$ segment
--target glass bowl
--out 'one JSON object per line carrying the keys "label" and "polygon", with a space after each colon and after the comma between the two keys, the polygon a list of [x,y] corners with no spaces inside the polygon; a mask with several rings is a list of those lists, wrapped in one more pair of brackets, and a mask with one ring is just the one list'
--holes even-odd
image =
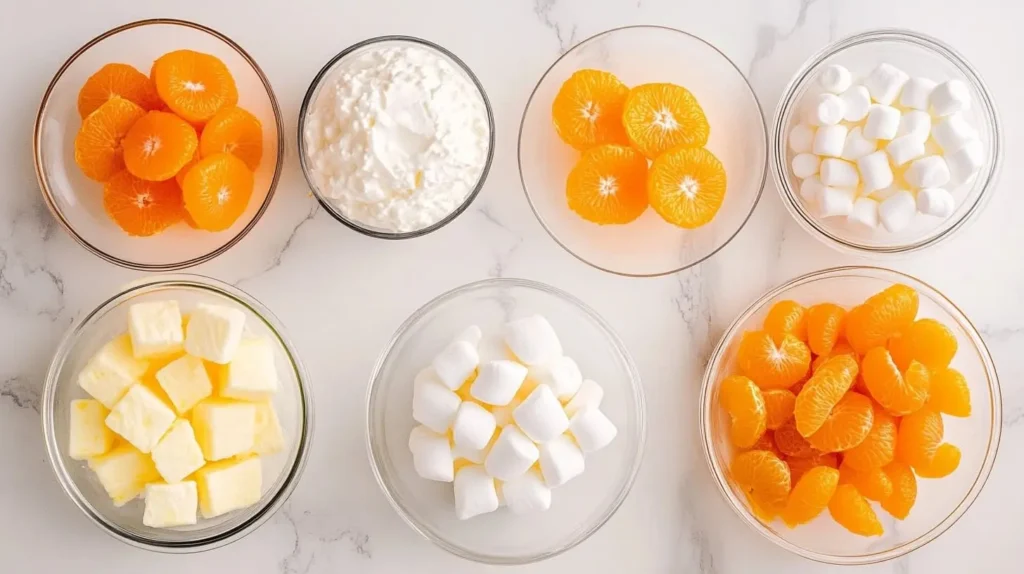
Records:
{"label": "glass bowl", "polygon": [[[607,31],[582,41],[553,63],[534,88],[523,114],[518,141],[519,173],[528,201],[543,227],[557,243],[578,259],[601,270],[627,276],[655,276],[673,273],[699,263],[726,245],[746,223],[760,197],[767,176],[768,140],[762,109],[745,76],[727,56],[702,39],[679,30],[657,26],[630,26]],[[688,88],[698,99],[712,128],[707,146],[725,165],[729,184],[722,207],[710,224],[689,231],[666,223],[651,208],[631,224],[600,226],[584,220],[569,209],[565,195],[567,177],[580,155],[557,136],[552,121],[552,103],[561,86],[573,73],[582,68],[595,68],[611,72],[628,86],[651,82],[672,82]]]}
{"label": "glass bowl", "polygon": [[[199,24],[174,19],[152,19],[132,22],[110,30],[91,40],[75,52],[59,69],[44,93],[34,127],[33,150],[37,178],[45,203],[63,228],[85,248],[107,261],[128,268],[150,272],[180,270],[213,259],[237,243],[254,227],[269,205],[280,176],[283,162],[282,115],[269,81],[251,56],[227,36]],[[87,79],[104,65],[113,62],[127,63],[148,74],[154,60],[165,53],[184,48],[209,53],[222,60],[234,76],[238,91],[238,104],[257,117],[263,126],[263,159],[256,172],[253,194],[245,211],[229,229],[221,232],[197,232],[182,223],[152,237],[132,237],[123,232],[107,215],[102,204],[102,184],[86,178],[74,162],[74,139],[82,123],[77,110],[78,92]]]}
{"label": "glass bowl", "polygon": [[[367,445],[373,472],[392,506],[412,528],[443,549],[463,558],[489,564],[523,564],[550,558],[568,550],[587,539],[610,519],[629,493],[641,463],[646,434],[644,395],[639,375],[626,349],[604,320],[577,298],[544,284],[518,279],[491,279],[459,287],[428,302],[402,324],[380,356],[371,377],[367,400]],[[618,436],[608,447],[586,458],[587,471],[554,492],[550,511],[528,515],[515,515],[504,509],[464,521],[456,519],[451,484],[424,480],[416,474],[408,444],[409,433],[416,424],[412,417],[413,377],[462,329],[476,323],[486,335],[496,333],[507,320],[537,313],[544,315],[559,334],[566,354],[575,358],[584,374],[600,383],[606,392],[600,408],[618,428]]]}
{"label": "glass bowl", "polygon": [[[42,400],[42,422],[48,457],[63,489],[76,505],[96,524],[114,538],[140,548],[169,553],[191,553],[223,546],[248,535],[271,517],[287,500],[298,481],[308,457],[313,429],[313,412],[307,374],[278,320],[263,305],[241,290],[209,278],[193,275],[165,275],[136,282],[102,303],[69,330],[60,344],[47,373]],[[119,508],[115,507],[87,463],[69,458],[68,445],[70,401],[89,397],[76,383],[77,374],[101,346],[126,330],[128,309],[132,303],[176,298],[186,311],[201,301],[229,305],[246,313],[246,334],[267,338],[274,342],[280,388],[273,400],[285,439],[286,449],[263,458],[263,496],[256,505],[211,519],[200,519],[197,525],[170,529],[156,529],[142,525],[144,501],[137,499]]]}
{"label": "glass bowl", "polygon": [[[858,34],[829,45],[807,61],[796,74],[787,87],[776,111],[772,139],[772,165],[773,175],[784,204],[800,225],[815,237],[843,252],[876,257],[908,253],[934,245],[950,237],[980,213],[994,191],[992,187],[1000,168],[1002,152],[1002,134],[996,109],[986,85],[976,70],[954,49],[937,39],[909,30],[883,29]],[[986,148],[986,162],[973,179],[951,190],[957,202],[955,212],[945,220],[924,216],[916,217],[908,229],[895,233],[847,225],[843,218],[819,219],[804,203],[799,194],[799,180],[791,173],[790,164],[794,155],[788,145],[789,132],[799,121],[801,102],[815,90],[818,73],[825,65],[840,64],[850,69],[855,77],[863,77],[881,62],[888,62],[915,76],[929,77],[937,81],[958,78],[970,85],[972,107],[963,114],[976,129]]]}
{"label": "glass bowl", "polygon": [[[993,361],[978,331],[957,307],[936,289],[913,277],[890,270],[872,267],[841,267],[810,273],[771,290],[746,309],[727,330],[712,355],[704,376],[701,394],[700,426],[705,456],[720,491],[732,508],[747,525],[782,548],[811,560],[842,565],[869,564],[903,556],[937,538],[962,516],[978,496],[990,473],[1000,441],[1002,414],[1001,390]],[[805,305],[828,301],[849,307],[896,283],[908,285],[919,292],[920,306],[919,317],[935,318],[951,328],[958,340],[959,351],[951,364],[965,375],[971,391],[972,415],[968,418],[944,417],[945,439],[961,448],[963,455],[959,468],[952,474],[941,480],[918,479],[918,494],[916,503],[907,519],[897,522],[876,503],[872,503],[886,532],[882,537],[866,538],[852,534],[834,522],[826,512],[809,524],[790,530],[778,520],[770,524],[761,523],[752,513],[742,492],[732,487],[727,475],[733,452],[728,436],[728,418],[718,402],[719,383],[734,371],[735,356],[743,331],[759,328],[770,307],[779,300],[791,299]]]}
{"label": "glass bowl", "polygon": [[[300,107],[297,133],[300,166],[308,185],[323,208],[335,219],[349,228],[368,236],[383,239],[408,239],[423,236],[439,229],[454,221],[476,199],[483,187],[490,169],[495,150],[495,134],[494,115],[490,101],[482,84],[466,63],[444,47],[421,38],[398,35],[388,35],[367,39],[348,47],[330,59],[313,78]],[[317,184],[307,157],[307,147],[304,135],[306,131],[306,122],[324,85],[346,61],[368,50],[389,46],[399,47],[403,45],[417,47],[435,52],[475,85],[486,111],[489,133],[488,151],[478,182],[457,208],[442,219],[426,227],[406,232],[398,232],[366,224],[346,215],[338,205],[323,193]]]}

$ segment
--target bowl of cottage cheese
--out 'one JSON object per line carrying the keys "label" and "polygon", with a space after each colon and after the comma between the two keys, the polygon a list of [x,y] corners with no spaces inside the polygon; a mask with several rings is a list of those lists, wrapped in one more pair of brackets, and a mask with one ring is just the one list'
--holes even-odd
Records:
{"label": "bowl of cottage cheese", "polygon": [[482,85],[470,69],[452,53],[437,45],[414,37],[386,36],[365,40],[338,53],[315,76],[301,106],[298,132],[300,161],[305,178],[322,206],[340,222],[366,235],[388,239],[404,239],[424,235],[448,224],[467,208],[482,188],[492,161],[495,141],[493,112]]}

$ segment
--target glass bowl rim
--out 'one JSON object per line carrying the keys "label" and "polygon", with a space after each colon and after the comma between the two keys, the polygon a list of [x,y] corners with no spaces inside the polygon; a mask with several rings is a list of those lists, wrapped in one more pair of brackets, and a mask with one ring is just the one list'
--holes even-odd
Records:
{"label": "glass bowl rim", "polygon": [[[37,182],[47,208],[62,228],[79,244],[91,253],[112,264],[133,270],[150,272],[179,271],[214,259],[238,243],[254,228],[268,208],[274,195],[282,173],[284,161],[284,145],[282,113],[278,101],[268,78],[250,54],[228,36],[212,28],[188,20],[169,18],[153,18],[134,21],[114,27],[91,39],[75,51],[59,68],[47,86],[40,103],[33,129],[33,159]],[[112,255],[95,246],[78,233],[60,209],[49,186],[49,179],[42,163],[42,141],[43,121],[54,89],[69,67],[81,56],[99,42],[131,29],[150,25],[175,25],[194,29],[219,39],[241,56],[257,75],[266,91],[273,112],[277,134],[277,154],[275,168],[266,196],[262,204],[246,225],[232,238],[212,251],[185,261],[155,264],[140,263]]]}
{"label": "glass bowl rim", "polygon": [[[383,35],[365,39],[347,47],[329,59],[314,76],[304,96],[298,112],[297,133],[299,162],[304,179],[319,204],[334,219],[349,228],[366,236],[389,240],[400,240],[420,237],[441,229],[459,217],[473,203],[484,187],[492,165],[496,145],[495,122],[493,108],[484,86],[469,66],[455,54],[439,44],[418,37],[406,35]],[[312,178],[307,158],[304,134],[306,121],[314,95],[318,94],[327,75],[345,58],[363,48],[384,42],[406,42],[437,52],[448,59],[464,72],[474,85],[483,101],[486,112],[489,132],[487,157],[476,185],[457,208],[440,220],[424,228],[406,232],[389,232],[367,227],[343,215],[322,193]]]}
{"label": "glass bowl rim", "polygon": [[[429,300],[402,322],[380,353],[371,373],[366,395],[366,446],[371,468],[378,484],[391,506],[408,526],[435,545],[460,558],[484,564],[499,565],[523,565],[542,561],[559,555],[581,544],[604,526],[616,513],[630,493],[640,470],[644,456],[647,436],[646,403],[645,394],[640,374],[627,348],[612,327],[591,307],[571,294],[541,282],[516,278],[492,278],[465,284],[449,290]],[[636,434],[637,448],[633,456],[629,473],[614,500],[592,525],[566,544],[554,549],[517,557],[497,557],[467,550],[443,538],[412,516],[392,493],[391,479],[382,469],[382,463],[378,462],[378,438],[374,428],[374,408],[378,392],[383,384],[380,380],[382,369],[390,358],[397,342],[428,313],[464,294],[492,287],[516,287],[530,289],[550,295],[574,306],[592,319],[615,348],[619,361],[630,375],[630,388],[636,403],[634,412],[637,422]],[[380,453],[381,458],[388,455]]]}
{"label": "glass bowl rim", "polygon": [[[854,34],[828,44],[809,57],[795,73],[783,91],[774,115],[770,151],[772,175],[783,203],[797,223],[810,234],[831,247],[845,253],[882,258],[899,256],[925,249],[946,240],[969,223],[974,221],[991,199],[1001,171],[1004,147],[1001,121],[989,87],[975,67],[958,51],[938,38],[912,30],[900,28],[878,28]],[[855,243],[828,230],[805,209],[788,177],[786,145],[788,130],[783,121],[796,104],[796,92],[808,82],[812,73],[816,71],[825,60],[859,45],[886,41],[911,44],[927,50],[956,67],[965,78],[980,95],[981,109],[991,131],[991,163],[980,191],[970,208],[949,228],[929,239],[912,242],[904,245],[874,246]]]}
{"label": "glass bowl rim", "polygon": [[[710,259],[730,243],[746,226],[753,214],[761,198],[768,179],[770,148],[769,133],[762,105],[746,74],[723,52],[713,44],[697,35],[675,28],[667,26],[647,24],[621,26],[605,30],[578,42],[556,58],[554,62],[544,70],[529,96],[522,115],[518,132],[517,145],[517,165],[522,188],[532,211],[544,230],[556,244],[576,259],[598,270],[623,277],[640,278],[650,278],[666,276],[688,269]],[[560,62],[578,49],[592,42],[620,31],[640,29],[674,32],[688,37],[705,45],[718,54],[733,68],[743,81],[761,119],[760,125],[765,152],[761,170],[761,180],[748,212],[732,234],[718,246],[702,257],[684,265],[662,271],[646,273],[628,273],[601,266],[577,254],[571,249],[553,232],[533,201],[523,173],[523,132],[528,113],[541,85],[550,73]]]}
{"label": "glass bowl rim", "polygon": [[[748,306],[725,330],[709,359],[701,384],[699,419],[702,446],[705,460],[719,492],[736,515],[752,529],[778,546],[794,554],[816,562],[837,565],[864,565],[885,562],[908,554],[928,544],[949,530],[972,506],[989,478],[1000,446],[1002,427],[1002,392],[994,361],[980,333],[963,311],[934,286],[909,274],[882,267],[863,265],[853,265],[822,269],[798,276],[770,289]],[[924,289],[925,294],[947,312],[966,333],[979,356],[985,371],[992,413],[986,454],[978,474],[960,502],[950,514],[917,538],[885,551],[855,556],[839,556],[808,550],[785,539],[773,532],[751,515],[745,504],[736,497],[726,479],[727,470],[720,467],[712,434],[709,428],[712,408],[712,387],[723,356],[732,340],[737,336],[742,325],[772,300],[797,287],[824,279],[865,276],[885,281],[910,283],[916,290]]]}
{"label": "glass bowl rim", "polygon": [[[112,538],[132,546],[146,550],[170,554],[189,554],[215,549],[232,543],[255,531],[281,508],[295,489],[306,466],[311,448],[314,428],[314,411],[308,373],[278,319],[268,308],[243,290],[212,278],[200,275],[180,273],[148,277],[131,282],[104,300],[86,315],[72,324],[63,336],[54,354],[45,376],[40,408],[41,422],[47,457],[64,493],[91,521]],[[74,348],[85,329],[91,326],[93,319],[104,315],[118,305],[128,302],[136,294],[155,288],[178,288],[211,292],[244,307],[261,319],[279,341],[294,370],[299,394],[301,436],[295,438],[298,445],[293,463],[284,470],[287,474],[279,489],[250,517],[232,529],[212,537],[186,541],[163,542],[137,536],[124,530],[93,507],[79,490],[63,462],[62,451],[55,433],[54,412],[58,380],[70,352]]]}

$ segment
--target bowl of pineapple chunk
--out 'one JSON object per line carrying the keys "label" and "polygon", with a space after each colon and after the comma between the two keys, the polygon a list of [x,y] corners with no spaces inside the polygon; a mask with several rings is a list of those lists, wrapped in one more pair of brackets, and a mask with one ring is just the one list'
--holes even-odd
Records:
{"label": "bowl of pineapple chunk", "polygon": [[135,282],[97,307],[69,330],[57,350],[46,377],[41,411],[48,456],[64,491],[89,518],[117,539],[142,548],[166,552],[194,552],[228,544],[255,530],[286,502],[304,467],[312,435],[312,409],[305,371],[276,318],[254,298],[230,285],[196,275],[167,275]]}

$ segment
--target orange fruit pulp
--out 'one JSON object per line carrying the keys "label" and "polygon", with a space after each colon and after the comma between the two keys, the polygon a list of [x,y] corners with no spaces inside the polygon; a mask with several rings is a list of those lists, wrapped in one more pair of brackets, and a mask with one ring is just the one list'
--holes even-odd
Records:
{"label": "orange fruit pulp", "polygon": [[234,155],[243,161],[251,171],[256,171],[260,164],[263,151],[263,139],[261,121],[243,108],[232,107],[221,110],[206,123],[199,141],[199,152],[202,157],[207,157],[216,153],[225,152]]}
{"label": "orange fruit pulp", "polygon": [[630,90],[623,106],[622,122],[631,144],[649,158],[654,159],[669,150],[678,146],[699,148],[707,144],[710,127],[701,106],[690,91],[678,85],[666,83],[651,83],[637,86]]}
{"label": "orange fruit pulp", "polygon": [[698,228],[712,221],[723,204],[726,191],[726,174],[724,166],[711,152],[703,148],[678,147],[664,153],[656,158],[651,165],[648,180],[648,192],[650,204],[661,217],[671,224],[688,229]]}
{"label": "orange fruit pulp", "polygon": [[80,117],[85,118],[113,97],[121,97],[148,111],[158,109],[163,105],[150,78],[130,65],[119,63],[111,63],[105,65],[86,80],[78,94],[77,107]]}
{"label": "orange fruit pulp", "polygon": [[97,181],[104,182],[125,168],[122,142],[132,126],[146,114],[145,110],[127,99],[116,96],[111,98],[88,116],[82,123],[74,142],[75,162],[86,176]]}
{"label": "orange fruit pulp", "polygon": [[238,98],[237,88],[229,70],[221,60],[212,55],[189,50],[177,50],[163,55],[154,62],[150,75],[160,97],[175,114],[192,124],[202,124],[209,120],[220,110],[236,105]]}
{"label": "orange fruit pulp", "polygon": [[622,111],[629,89],[611,73],[593,69],[582,69],[575,72],[561,87],[552,104],[552,117],[556,132],[564,142],[577,149],[583,151],[599,145],[610,144],[628,145],[629,141],[622,125]]}
{"label": "orange fruit pulp", "polygon": [[126,168],[135,176],[145,180],[160,181],[171,179],[192,159],[198,147],[198,139],[194,127],[174,114],[158,111],[151,111],[137,121],[126,135],[122,143]]}
{"label": "orange fruit pulp", "polygon": [[103,192],[103,201],[104,209],[120,228],[130,235],[137,236],[151,236],[183,220],[185,212],[183,204],[181,191],[173,180],[155,182],[140,179],[124,170],[111,177],[106,183]]}
{"label": "orange fruit pulp", "polygon": [[569,175],[566,186],[566,194],[569,208],[585,220],[602,225],[628,223],[638,218],[648,207],[646,184],[648,172],[647,162],[643,155],[629,147],[614,145],[603,145],[585,151]]}
{"label": "orange fruit pulp", "polygon": [[254,181],[253,175],[244,162],[231,154],[219,153],[202,159],[197,164],[190,168],[184,178],[182,189],[185,206],[191,219],[199,229],[211,231],[222,231],[229,228],[244,212],[253,193]]}

